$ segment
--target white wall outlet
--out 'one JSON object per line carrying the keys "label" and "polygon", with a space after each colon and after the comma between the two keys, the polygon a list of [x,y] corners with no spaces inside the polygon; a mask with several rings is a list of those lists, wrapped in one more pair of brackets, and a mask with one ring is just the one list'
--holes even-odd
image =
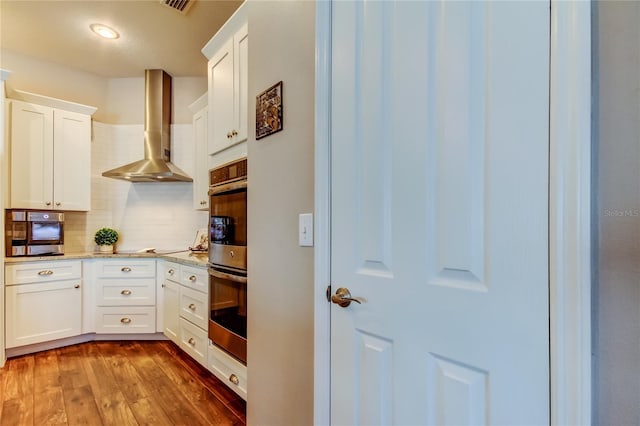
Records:
{"label": "white wall outlet", "polygon": [[310,212],[305,214],[299,214],[299,246],[313,246],[313,216]]}

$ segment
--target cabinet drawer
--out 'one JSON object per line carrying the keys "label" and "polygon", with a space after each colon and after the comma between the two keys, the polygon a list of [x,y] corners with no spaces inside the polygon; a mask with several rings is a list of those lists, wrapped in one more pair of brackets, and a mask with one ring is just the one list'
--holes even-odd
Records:
{"label": "cabinet drawer", "polygon": [[179,344],[181,348],[202,365],[206,368],[207,364],[207,355],[208,339],[207,332],[194,325],[182,318],[180,318],[179,329]]}
{"label": "cabinet drawer", "polygon": [[207,329],[209,313],[207,295],[203,293],[184,287],[181,287],[180,292],[180,316],[188,320],[197,326],[205,330]]}
{"label": "cabinet drawer", "polygon": [[232,390],[245,400],[247,399],[247,367],[214,345],[209,345],[208,352],[208,364],[206,368],[222,381]]}
{"label": "cabinet drawer", "polygon": [[180,278],[180,265],[176,263],[170,262],[164,262],[164,277],[175,282],[179,282]]}
{"label": "cabinet drawer", "polygon": [[202,292],[208,294],[208,274],[206,269],[188,266],[186,265],[181,265],[181,284],[188,287]]}
{"label": "cabinet drawer", "polygon": [[148,307],[96,307],[96,333],[101,334],[111,333],[116,334],[139,333],[155,333],[155,307],[150,306]]}
{"label": "cabinet drawer", "polygon": [[81,279],[81,261],[76,260],[70,261],[34,262],[27,262],[15,264],[7,264],[5,268],[5,277],[6,285],[55,281],[62,280],[77,279]]}
{"label": "cabinet drawer", "polygon": [[116,260],[118,261],[107,261],[105,260],[96,262],[96,276],[102,278],[140,278],[144,277],[153,278],[155,277],[155,259],[145,260],[135,260],[133,259],[128,261]]}
{"label": "cabinet drawer", "polygon": [[155,286],[157,282],[152,278],[119,279],[117,278],[100,278],[96,280],[96,300],[98,306],[129,306],[136,305],[140,306],[149,305],[155,305],[156,297]]}

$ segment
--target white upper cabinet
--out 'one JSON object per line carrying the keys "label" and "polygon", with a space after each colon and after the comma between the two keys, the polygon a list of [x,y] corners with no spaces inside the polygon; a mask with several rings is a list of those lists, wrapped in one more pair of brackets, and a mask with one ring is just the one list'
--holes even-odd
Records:
{"label": "white upper cabinet", "polygon": [[[91,168],[91,115],[18,100],[10,100],[11,141],[10,146],[10,193],[8,203],[11,208],[44,209],[88,211],[91,205],[90,186]],[[86,107],[92,113],[96,108]]]}
{"label": "white upper cabinet", "polygon": [[193,114],[193,130],[195,149],[195,172],[193,186],[193,199],[194,209],[199,210],[208,210],[209,205],[208,198],[208,141],[207,137],[208,131],[208,110],[207,103],[209,94],[205,94],[193,103],[189,107]]}
{"label": "white upper cabinet", "polygon": [[241,6],[238,10],[204,48],[203,52],[208,59],[208,103],[209,107],[208,146],[208,154],[213,154],[247,140],[248,104],[248,27],[245,8]]}

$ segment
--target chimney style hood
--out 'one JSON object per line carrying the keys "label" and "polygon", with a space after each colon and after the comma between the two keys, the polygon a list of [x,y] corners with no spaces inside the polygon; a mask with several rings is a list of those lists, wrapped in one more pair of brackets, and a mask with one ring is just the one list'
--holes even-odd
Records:
{"label": "chimney style hood", "polygon": [[144,159],[104,172],[102,176],[134,182],[192,182],[192,178],[170,162],[170,131],[171,109],[171,77],[163,70],[145,70],[145,112],[144,135]]}

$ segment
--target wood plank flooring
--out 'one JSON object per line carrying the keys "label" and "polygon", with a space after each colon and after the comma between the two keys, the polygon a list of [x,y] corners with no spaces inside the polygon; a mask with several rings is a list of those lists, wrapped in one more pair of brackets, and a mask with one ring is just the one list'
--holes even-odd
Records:
{"label": "wood plank flooring", "polygon": [[206,370],[169,341],[124,341],[120,342],[89,342],[9,359],[0,372],[0,425],[20,426],[29,425],[246,425],[246,403]]}

